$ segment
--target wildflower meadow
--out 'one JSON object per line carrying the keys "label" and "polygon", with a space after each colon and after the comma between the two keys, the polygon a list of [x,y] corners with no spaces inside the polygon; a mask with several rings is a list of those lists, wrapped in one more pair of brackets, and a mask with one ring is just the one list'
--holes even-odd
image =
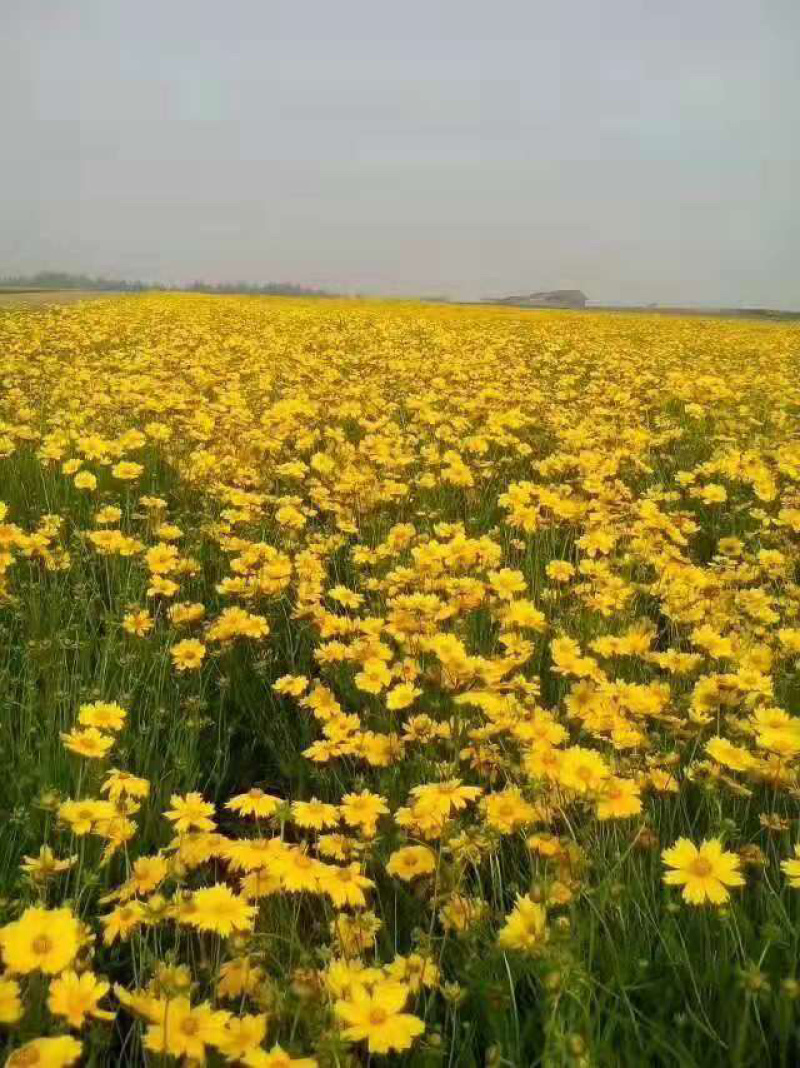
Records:
{"label": "wildflower meadow", "polygon": [[800,1058],[800,326],[770,322],[349,301],[150,295],[0,312],[0,1050],[9,1066],[235,1064],[261,1068],[348,1068],[378,1064],[447,1068],[798,1065]]}

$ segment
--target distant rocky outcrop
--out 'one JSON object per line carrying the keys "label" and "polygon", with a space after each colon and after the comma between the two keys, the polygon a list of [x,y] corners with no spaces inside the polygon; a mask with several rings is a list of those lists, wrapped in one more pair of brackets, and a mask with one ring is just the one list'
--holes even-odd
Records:
{"label": "distant rocky outcrop", "polygon": [[561,289],[559,290],[537,292],[524,295],[510,296],[493,301],[493,303],[526,307],[557,308],[585,308],[587,301],[587,297],[581,290],[573,289]]}

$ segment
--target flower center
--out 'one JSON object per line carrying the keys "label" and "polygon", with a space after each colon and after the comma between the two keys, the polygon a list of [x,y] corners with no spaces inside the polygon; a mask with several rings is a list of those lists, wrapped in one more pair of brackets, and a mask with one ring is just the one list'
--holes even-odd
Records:
{"label": "flower center", "polygon": [[15,1066],[15,1068],[29,1068],[40,1063],[41,1059],[39,1051],[33,1047],[19,1050],[12,1054],[8,1062],[9,1066]]}
{"label": "flower center", "polygon": [[184,1019],[180,1025],[180,1029],[183,1034],[188,1036],[192,1036],[196,1035],[199,1029],[199,1025],[198,1021],[189,1016]]}
{"label": "flower center", "polygon": [[53,947],[53,941],[47,936],[43,934],[36,937],[33,942],[31,948],[35,954],[43,956],[52,951]]}
{"label": "flower center", "polygon": [[387,1014],[385,1010],[379,1007],[375,1007],[370,1010],[369,1017],[369,1022],[374,1025],[380,1025],[384,1024],[387,1018]]}
{"label": "flower center", "polygon": [[710,875],[713,870],[713,866],[710,861],[703,857],[699,857],[694,860],[691,866],[691,873],[697,877],[704,878]]}

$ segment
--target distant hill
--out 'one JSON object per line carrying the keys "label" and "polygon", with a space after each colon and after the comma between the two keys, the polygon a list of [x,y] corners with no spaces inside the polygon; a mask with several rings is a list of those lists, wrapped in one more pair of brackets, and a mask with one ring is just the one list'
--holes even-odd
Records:
{"label": "distant hill", "polygon": [[28,275],[11,276],[0,278],[0,289],[36,291],[59,290],[86,290],[98,292],[116,292],[177,291],[219,294],[278,295],[295,296],[323,297],[335,295],[326,291],[288,282],[260,283],[241,282],[227,283],[211,283],[197,280],[187,284],[165,285],[153,282],[124,280],[58,271],[43,271]]}
{"label": "distant hill", "polygon": [[579,289],[562,289],[549,291],[541,291],[523,295],[509,296],[491,301],[491,303],[525,307],[556,308],[586,308],[587,296]]}

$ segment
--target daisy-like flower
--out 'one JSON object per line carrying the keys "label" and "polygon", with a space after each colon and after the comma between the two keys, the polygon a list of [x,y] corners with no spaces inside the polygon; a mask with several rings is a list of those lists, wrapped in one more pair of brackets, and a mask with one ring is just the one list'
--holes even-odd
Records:
{"label": "daisy-like flower", "polygon": [[114,738],[102,732],[94,726],[84,730],[74,729],[69,732],[61,732],[61,739],[65,747],[77,755],[90,759],[101,759],[105,757],[114,744]]}
{"label": "daisy-like flower", "polygon": [[173,794],[170,800],[171,808],[164,813],[167,819],[173,822],[176,830],[180,833],[190,830],[209,831],[214,829],[215,825],[213,818],[214,810],[213,804],[205,801],[199,792],[191,792],[183,796]]}
{"label": "daisy-like flower", "polygon": [[79,709],[78,722],[83,727],[93,727],[103,731],[116,731],[121,729],[124,725],[127,714],[126,710],[116,703],[108,702],[93,702],[93,703],[81,705]]}
{"label": "daisy-like flower", "polygon": [[249,905],[245,899],[236,895],[225,885],[220,884],[199,889],[193,893],[191,901],[193,907],[187,918],[189,923],[200,930],[211,931],[226,937],[234,932],[242,932],[250,929],[257,911],[256,907]]}
{"label": "daisy-like flower", "polygon": [[206,649],[203,643],[196,639],[185,639],[176,643],[171,650],[171,656],[176,670],[180,671],[195,670],[201,666],[206,654]]}
{"label": "daisy-like flower", "polygon": [[251,816],[257,818],[268,818],[272,816],[283,802],[280,798],[266,793],[259,788],[251,788],[248,792],[234,796],[226,803],[225,807],[244,816]]}
{"label": "daisy-like flower", "polygon": [[781,862],[781,868],[788,877],[789,885],[793,888],[800,889],[800,843],[794,845],[795,857],[785,860]]}
{"label": "daisy-like flower", "polygon": [[390,858],[386,865],[386,872],[406,882],[410,882],[417,877],[435,872],[436,866],[436,857],[433,851],[425,846],[407,846],[395,851]]}
{"label": "daisy-like flower", "polygon": [[668,885],[678,885],[683,887],[682,894],[684,900],[693,905],[701,905],[707,902],[717,905],[723,904],[729,900],[729,887],[743,886],[745,881],[740,869],[740,859],[735,853],[724,851],[719,839],[704,840],[698,849],[688,838],[681,838],[671,848],[663,850],[662,859],[670,870],[665,873],[664,882]]}
{"label": "daisy-like flower", "polygon": [[350,999],[337,1001],[334,1007],[336,1015],[344,1022],[343,1036],[352,1041],[366,1041],[370,1054],[386,1054],[393,1050],[400,1052],[410,1048],[415,1038],[423,1033],[425,1028],[423,1021],[416,1016],[403,1012],[408,996],[408,987],[401,983],[387,981],[375,985],[371,992],[356,984],[352,991]]}

